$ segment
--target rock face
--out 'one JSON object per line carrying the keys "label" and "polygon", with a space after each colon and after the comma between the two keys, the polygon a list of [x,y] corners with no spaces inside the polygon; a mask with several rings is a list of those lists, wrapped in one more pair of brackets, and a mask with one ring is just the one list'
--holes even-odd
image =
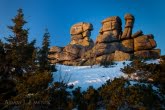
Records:
{"label": "rock face", "polygon": [[50,53],[48,57],[49,57],[50,61],[52,64],[59,63],[67,65],[89,65],[98,64],[102,62],[130,60],[136,58],[144,59],[153,58],[159,58],[161,49],[154,49],[157,45],[153,35],[152,34],[144,35],[142,31],[140,30],[132,34],[132,31],[135,19],[133,15],[129,14],[124,15],[125,21],[125,26],[123,32],[122,31],[122,23],[120,17],[116,16],[109,17],[105,19],[101,22],[102,26],[96,39],[96,40],[95,44],[91,38],[90,38],[93,28],[92,24],[84,22],[81,22],[73,25],[70,30],[71,37],[71,41],[68,45],[64,47],[60,47],[54,46],[50,48]]}
{"label": "rock face", "polygon": [[144,50],[151,49],[155,48],[157,44],[156,45],[156,41],[153,39],[153,35],[142,35],[144,36],[140,36],[134,39],[134,49],[135,51]]}
{"label": "rock face", "polygon": [[121,35],[122,30],[121,25],[121,20],[118,16],[115,16],[107,18],[102,21],[102,26],[100,30],[100,33],[97,38],[96,43],[109,43],[117,41],[119,41],[119,39]]}
{"label": "rock face", "polygon": [[114,57],[114,61],[121,61],[130,60],[131,59],[131,55],[129,53],[125,53],[121,51],[115,51]]}
{"label": "rock face", "polygon": [[129,39],[131,37],[133,25],[134,23],[134,16],[130,14],[127,14],[124,16],[125,20],[125,27],[123,33],[121,37],[121,39]]}
{"label": "rock face", "polygon": [[80,59],[86,51],[92,48],[94,44],[93,40],[91,39],[90,38],[91,32],[93,29],[93,28],[92,24],[83,22],[81,22],[72,26],[70,30],[71,38],[71,43],[64,47],[60,47],[54,46],[50,48],[50,53],[48,57],[49,57],[51,63],[59,63],[69,65],[78,65],[80,63],[81,59]]}
{"label": "rock face", "polygon": [[93,47],[94,43],[92,39],[90,39],[91,31],[92,29],[93,31],[93,27],[92,24],[83,22],[79,22],[81,23],[78,23],[72,26],[70,30],[71,37],[71,41],[70,44],[74,45],[72,44],[80,45],[88,47]]}

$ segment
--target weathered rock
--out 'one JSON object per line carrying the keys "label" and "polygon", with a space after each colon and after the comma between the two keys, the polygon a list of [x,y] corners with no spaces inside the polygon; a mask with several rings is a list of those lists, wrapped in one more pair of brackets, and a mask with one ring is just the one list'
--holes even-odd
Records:
{"label": "weathered rock", "polygon": [[[108,35],[113,36],[113,37],[118,39],[119,40],[121,33],[121,31],[119,30],[113,30],[111,31],[104,31],[103,34],[104,36],[105,34]],[[102,35],[102,34],[101,33],[101,35]]]}
{"label": "weathered rock", "polygon": [[56,59],[56,54],[58,53],[53,53],[55,54],[49,54],[48,57],[51,61],[52,60]]}
{"label": "weathered rock", "polygon": [[131,36],[132,38],[136,38],[136,37],[144,35],[142,34],[144,33],[140,30],[138,31]]}
{"label": "weathered rock", "polygon": [[124,18],[125,18],[125,28],[121,37],[121,39],[127,39],[131,38],[133,25],[134,23],[134,16],[130,14],[126,14]]}
{"label": "weathered rock", "polygon": [[128,27],[126,28],[125,28],[120,39],[122,40],[126,39],[130,39],[131,37],[132,32],[132,28]]}
{"label": "weathered rock", "polygon": [[83,36],[80,34],[76,35],[71,36],[71,40],[76,40],[83,39]]}
{"label": "weathered rock", "polygon": [[102,26],[99,31],[100,34],[104,33],[103,32]]}
{"label": "weathered rock", "polygon": [[71,27],[70,32],[71,35],[74,35],[79,34],[83,32],[83,26],[82,28],[83,22],[81,22],[76,24],[75,24]]}
{"label": "weathered rock", "polygon": [[102,27],[102,31],[105,32],[103,31],[116,30],[121,30],[121,19],[117,16],[113,16],[115,17],[110,17],[105,19],[105,20],[102,21],[103,26]]}
{"label": "weathered rock", "polygon": [[116,21],[120,23],[121,24],[122,24],[121,21],[120,17],[116,16],[111,16],[113,17],[109,17],[103,20],[102,23],[103,25],[105,22],[112,21]]}
{"label": "weathered rock", "polygon": [[[79,23],[78,23],[72,26],[70,31],[71,35],[72,35],[70,44],[73,45],[79,45],[91,48],[92,47],[93,47],[94,42],[92,41],[94,40],[90,39],[91,32],[90,32],[93,28],[92,24],[83,22]],[[76,29],[77,27],[77,31]]]}
{"label": "weathered rock", "polygon": [[70,53],[76,55],[78,55],[80,50],[81,50],[82,47],[78,45],[68,45],[62,50],[65,52]]}
{"label": "weathered rock", "polygon": [[62,64],[65,65],[74,66],[72,65],[77,66],[79,65],[79,62],[77,61],[63,61]]}
{"label": "weathered rock", "polygon": [[121,50],[124,52],[133,52],[134,50],[134,40],[133,39],[129,39],[127,40],[123,40],[121,44],[123,44],[121,46]]}
{"label": "weathered rock", "polygon": [[83,37],[87,37],[91,36],[91,32],[88,30],[87,30],[83,32],[82,35]]}
{"label": "weathered rock", "polygon": [[114,53],[109,54],[100,56],[99,55],[96,59],[96,62],[101,63],[103,61],[113,61],[114,57]]}
{"label": "weathered rock", "polygon": [[82,33],[85,31],[90,30],[94,29],[93,28],[92,24],[83,22],[81,22],[76,24],[75,24],[71,27],[70,32],[71,35],[74,35]]}
{"label": "weathered rock", "polygon": [[51,64],[55,64],[59,62],[57,59],[51,59],[53,60],[49,60],[49,61]]}
{"label": "weathered rock", "polygon": [[124,15],[125,20],[133,20],[133,22],[135,18],[134,17],[132,14],[127,13],[126,15],[125,13],[125,17]]}
{"label": "weathered rock", "polygon": [[160,56],[160,49],[155,49],[151,50],[143,50],[134,52],[134,57],[137,58],[143,59],[144,57],[144,59],[149,58],[159,58]]}
{"label": "weathered rock", "polygon": [[117,16],[115,16],[107,18],[102,21],[102,26],[99,32],[99,34],[96,40],[96,41],[95,45],[93,41],[90,37],[91,35],[91,30],[93,30],[93,28],[92,24],[83,22],[73,25],[70,30],[71,37],[71,41],[70,44],[63,48],[59,47],[54,47],[50,48],[50,52],[49,50],[50,55],[48,55],[49,60],[52,64],[57,63],[59,63],[67,65],[89,65],[98,64],[104,61],[119,61],[128,60],[132,59],[132,55],[135,58],[159,58],[160,54],[160,49],[152,49],[156,47],[156,43],[152,34],[150,35],[143,35],[143,32],[140,30],[135,33],[132,36],[132,30],[134,23],[134,16],[130,14],[126,14],[124,18],[125,18],[125,25],[123,33],[122,30],[121,24],[122,26],[121,19]]}
{"label": "weathered rock", "polygon": [[134,50],[136,51],[141,50],[152,49],[156,47],[157,45],[155,41],[152,36],[144,35],[142,36],[140,36],[136,38],[134,38]]}
{"label": "weathered rock", "polygon": [[83,22],[82,28],[83,26],[83,32],[87,31],[88,30],[93,30],[93,25],[92,24]]}
{"label": "weathered rock", "polygon": [[63,47],[53,46],[52,46],[49,51],[51,53],[58,53],[62,52]]}
{"label": "weathered rock", "polygon": [[86,37],[87,38],[84,38],[81,44],[81,45],[86,47],[90,47],[90,48],[94,46],[94,44],[93,40]]}
{"label": "weathered rock", "polygon": [[113,29],[121,30],[121,26],[118,22],[114,22],[110,21],[109,22],[105,22],[103,25],[103,30],[101,31],[106,31],[115,30]]}
{"label": "weathered rock", "polygon": [[82,53],[81,59],[90,59],[96,57],[94,52],[94,48],[93,48],[89,50],[87,50],[83,55]]}
{"label": "weathered rock", "polygon": [[96,40],[96,43],[109,43],[117,41],[119,41],[119,39],[115,37],[111,34],[107,35],[109,34],[102,34],[104,35],[99,35]]}
{"label": "weathered rock", "polygon": [[112,43],[106,43],[108,44],[103,43],[99,43],[96,45],[95,46],[93,51],[96,56],[99,56],[112,53],[116,51],[116,50],[120,50],[121,45],[120,44],[119,42],[114,42]]}
{"label": "weathered rock", "polygon": [[74,60],[78,58],[78,56],[70,53],[64,52],[56,54],[56,59],[59,61],[70,61]]}
{"label": "weathered rock", "polygon": [[129,53],[125,53],[121,51],[115,51],[114,60],[115,61],[121,61],[130,60],[131,59],[131,55]]}

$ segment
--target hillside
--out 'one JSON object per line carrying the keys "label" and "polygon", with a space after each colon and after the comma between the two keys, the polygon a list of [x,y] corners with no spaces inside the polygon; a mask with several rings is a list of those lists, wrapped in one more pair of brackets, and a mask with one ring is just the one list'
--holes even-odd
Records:
{"label": "hillside", "polygon": [[[74,85],[74,88],[81,87],[81,90],[84,91],[90,86],[92,86],[96,89],[97,89],[102,86],[101,85],[105,84],[107,80],[113,80],[114,78],[118,78],[124,76],[122,77],[127,77],[127,75],[122,72],[121,73],[121,68],[124,68],[124,66],[128,65],[132,62],[130,61],[119,61],[121,62],[116,62],[108,67],[101,66],[97,65],[92,66],[69,66],[57,64],[56,67],[58,71],[53,74],[54,79],[55,83],[57,81],[61,82],[62,81],[68,84],[69,85]],[[153,63],[157,64],[159,61],[159,59],[155,60],[150,60],[145,62],[149,64],[152,63]]]}

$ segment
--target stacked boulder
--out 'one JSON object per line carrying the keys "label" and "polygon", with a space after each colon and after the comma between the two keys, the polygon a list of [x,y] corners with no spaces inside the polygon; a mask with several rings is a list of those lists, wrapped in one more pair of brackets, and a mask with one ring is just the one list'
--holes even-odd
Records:
{"label": "stacked boulder", "polygon": [[125,25],[124,30],[120,38],[121,45],[120,50],[121,51],[116,51],[115,53],[114,60],[117,61],[130,60],[133,56],[134,46],[134,42],[133,38],[131,38],[133,26],[134,24],[134,16],[130,14],[127,14],[124,16],[125,20]]}
{"label": "stacked boulder", "polygon": [[93,28],[92,24],[83,22],[79,23],[78,23],[72,26],[70,31],[71,35],[71,42],[67,46],[63,47],[54,46],[50,48],[50,53],[48,57],[49,57],[50,61],[52,64],[57,63],[59,63],[67,65],[79,65],[79,64],[81,61],[81,57],[85,52],[86,51],[92,48],[94,44],[93,42],[94,41],[90,39],[91,31]]}
{"label": "stacked boulder", "polygon": [[100,32],[96,40],[96,43],[93,49],[93,51],[96,57],[96,62],[99,62],[103,60],[113,60],[114,54],[114,53],[116,50],[120,50],[120,43],[119,41],[122,33],[122,29],[121,24],[122,26],[121,20],[118,16],[115,16],[107,18],[102,21],[102,26],[100,30]]}
{"label": "stacked boulder", "polygon": [[135,38],[134,39],[134,57],[141,58],[158,58],[160,55],[160,49],[154,49],[157,45],[155,39],[154,41],[154,37],[151,33],[151,35],[141,35]]}
{"label": "stacked boulder", "polygon": [[81,45],[87,47],[93,47],[94,43],[92,39],[90,39],[91,34],[91,30],[93,30],[93,28],[92,24],[83,22],[79,22],[81,23],[78,23],[72,26],[70,30],[71,37],[71,41],[70,44],[74,45],[72,44]]}
{"label": "stacked boulder", "polygon": [[73,25],[70,30],[71,37],[71,41],[70,44],[64,47],[56,47],[58,46],[51,47],[50,52],[49,58],[51,63],[59,63],[67,65],[91,65],[109,61],[121,61],[130,60],[134,58],[146,59],[147,58],[159,58],[160,54],[160,49],[154,49],[157,45],[153,35],[152,34],[146,35],[145,36],[141,30],[140,30],[133,34],[132,33],[134,23],[135,19],[133,15],[129,14],[124,15],[125,21],[125,26],[123,32],[122,31],[122,24],[121,19],[117,16],[110,17],[103,20],[101,29],[97,38],[95,44],[94,44],[92,39],[90,39],[91,31],[93,28],[92,24],[83,22]]}

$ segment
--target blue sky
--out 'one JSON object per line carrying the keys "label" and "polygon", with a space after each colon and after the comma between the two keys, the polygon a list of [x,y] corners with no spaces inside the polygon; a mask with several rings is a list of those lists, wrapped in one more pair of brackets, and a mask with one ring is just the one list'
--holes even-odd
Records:
{"label": "blue sky", "polygon": [[107,17],[112,16],[117,16],[121,17],[123,26],[124,28],[124,13],[132,13],[135,17],[135,22],[133,32],[139,31],[139,29],[143,30],[144,34],[154,34],[156,40],[159,48],[161,48],[163,54],[165,54],[165,24],[165,0],[0,0],[0,39],[3,39],[3,37],[8,36],[10,32],[6,26],[8,25],[12,25],[11,19],[16,15],[18,8],[22,8],[24,12],[26,21],[29,21],[26,25],[27,28],[30,28],[30,32],[29,37],[30,40],[35,39],[37,40],[37,46],[41,45],[42,38],[45,28],[48,28],[51,36],[51,46],[55,45],[59,46],[63,46],[67,45],[70,41],[70,36],[69,32],[72,25],[78,22],[89,22],[93,24],[94,28],[91,38],[95,40],[101,27],[101,21]]}

